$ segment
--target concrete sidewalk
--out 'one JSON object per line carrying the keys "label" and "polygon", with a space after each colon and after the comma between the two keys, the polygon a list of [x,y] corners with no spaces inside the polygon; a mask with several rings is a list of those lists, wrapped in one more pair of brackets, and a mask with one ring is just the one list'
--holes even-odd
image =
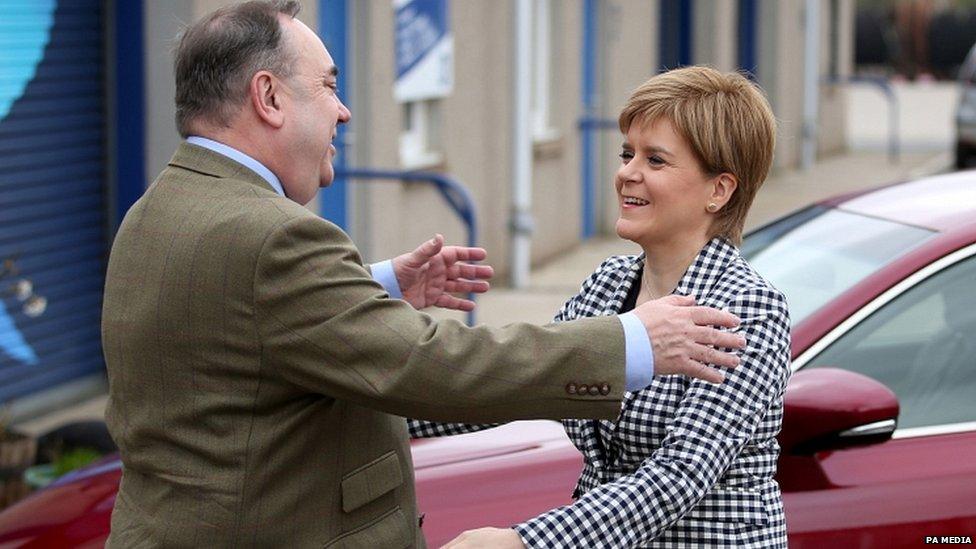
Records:
{"label": "concrete sidewalk", "polygon": [[[948,152],[903,154],[898,163],[891,163],[883,153],[852,153],[824,159],[807,171],[791,171],[772,174],[758,195],[746,224],[748,230],[817,200],[834,195],[919,177],[945,170],[952,163]],[[614,237],[592,239],[551,262],[533,269],[529,287],[523,290],[504,288],[504,281],[496,281],[496,287],[478,300],[478,322],[494,326],[501,326],[514,322],[547,323],[565,300],[577,292],[582,281],[609,255],[640,251],[634,244]],[[104,395],[18,425],[23,431],[38,434],[68,422],[103,417],[106,400]],[[437,317],[463,318],[461,314],[434,312]]]}

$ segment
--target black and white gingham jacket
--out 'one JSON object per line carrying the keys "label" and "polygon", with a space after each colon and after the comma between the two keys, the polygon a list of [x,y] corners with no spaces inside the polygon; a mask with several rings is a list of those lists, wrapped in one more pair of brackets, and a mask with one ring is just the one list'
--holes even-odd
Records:
{"label": "black and white gingham jacket", "polygon": [[[738,250],[722,238],[712,239],[702,250],[676,286],[675,293],[694,296],[698,304],[728,310],[742,319],[739,329],[748,339],[741,363],[720,386],[680,376],[656,377],[647,389],[625,395],[618,420],[563,420],[566,432],[585,457],[572,505],[557,508],[514,527],[528,547],[786,547],[786,530],[780,491],[774,477],[779,448],[775,438],[781,426],[784,390],[790,373],[790,326],[786,301],[782,294],[760,277],[739,255]],[[618,314],[632,286],[639,283],[644,256],[611,256],[585,281],[579,293],[564,304],[555,317],[555,321]],[[413,436],[441,436],[485,427],[410,421]]]}

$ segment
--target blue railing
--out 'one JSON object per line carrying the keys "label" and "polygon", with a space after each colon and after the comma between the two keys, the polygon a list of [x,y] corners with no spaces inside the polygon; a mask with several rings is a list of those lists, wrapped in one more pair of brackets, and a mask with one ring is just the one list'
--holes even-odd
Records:
{"label": "blue railing", "polygon": [[[383,180],[391,182],[405,181],[432,184],[464,225],[467,233],[467,246],[474,248],[477,244],[477,223],[475,205],[470,193],[461,183],[441,174],[422,172],[342,168],[336,170],[336,179],[343,178],[356,179]],[[476,317],[475,311],[467,312],[467,324],[472,327],[475,323]],[[468,294],[468,299],[475,301],[475,294]]]}

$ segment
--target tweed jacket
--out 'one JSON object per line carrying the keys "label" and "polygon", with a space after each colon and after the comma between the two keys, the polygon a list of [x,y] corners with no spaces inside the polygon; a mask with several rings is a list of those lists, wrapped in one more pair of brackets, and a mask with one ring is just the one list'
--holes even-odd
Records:
{"label": "tweed jacket", "polygon": [[[624,392],[624,336],[619,320],[606,318],[544,327],[469,328],[455,321],[437,321],[388,296],[370,276],[349,238],[337,227],[277,193],[256,173],[217,153],[184,142],[166,168],[126,216],[114,241],[106,278],[102,332],[110,389],[106,421],[121,453],[124,473],[113,512],[109,547],[325,547],[399,548],[425,545],[418,524],[405,416],[445,421],[507,421],[524,417],[615,417]],[[568,395],[565,385],[575,379],[610,385],[609,395]]]}
{"label": "tweed jacket", "polygon": [[[790,370],[790,325],[785,298],[749,267],[732,244],[715,237],[701,251],[678,283],[674,293],[694,296],[698,304],[728,310],[742,319],[739,329],[748,339],[739,367],[728,373],[724,383],[717,385],[680,376],[656,377],[649,388],[627,393],[617,420],[563,420],[568,435],[584,456],[584,465],[573,495],[575,503],[548,512],[515,526],[528,547],[736,547],[786,547],[785,522],[779,487],[774,478],[779,450],[775,437],[781,427],[784,393]],[[556,315],[556,321],[618,314],[633,286],[640,283],[644,256],[615,256],[606,260]],[[440,435],[467,430],[462,426],[442,426],[424,422],[411,422],[414,436]]]}

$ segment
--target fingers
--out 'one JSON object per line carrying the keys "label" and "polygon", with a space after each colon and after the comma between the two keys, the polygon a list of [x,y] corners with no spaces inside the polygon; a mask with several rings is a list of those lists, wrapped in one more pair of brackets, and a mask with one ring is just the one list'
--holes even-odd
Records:
{"label": "fingers", "polygon": [[691,377],[697,378],[709,382],[719,384],[723,382],[725,378],[724,373],[708,366],[700,362],[688,361],[686,364],[686,369],[685,374]]}
{"label": "fingers", "polygon": [[487,256],[487,252],[483,248],[477,247],[475,248],[471,247],[450,246],[445,247],[445,251],[453,254],[457,260],[466,261],[479,261],[484,260]]}
{"label": "fingers", "polygon": [[689,354],[691,358],[700,363],[707,364],[729,368],[733,368],[739,365],[740,359],[734,354],[719,351],[712,347],[699,344],[692,344]]}
{"label": "fingers", "polygon": [[489,279],[493,277],[494,273],[492,266],[480,265],[458,264],[448,269],[448,278],[455,279]]}
{"label": "fingers", "polygon": [[477,305],[472,301],[446,294],[444,294],[435,301],[434,305],[441,308],[452,310],[457,310],[467,312],[474,310]]}
{"label": "fingers", "polygon": [[690,332],[693,340],[698,343],[715,347],[720,348],[743,349],[746,344],[746,340],[743,335],[734,333],[721,331],[711,327],[697,327],[695,330]]}
{"label": "fingers", "polygon": [[728,312],[708,307],[695,307],[690,311],[692,321],[696,324],[702,326],[710,325],[731,328],[737,327],[740,323],[739,318]]}
{"label": "fingers", "polygon": [[486,281],[458,280],[448,280],[444,282],[444,291],[450,293],[486,293],[490,288],[490,284]]}

